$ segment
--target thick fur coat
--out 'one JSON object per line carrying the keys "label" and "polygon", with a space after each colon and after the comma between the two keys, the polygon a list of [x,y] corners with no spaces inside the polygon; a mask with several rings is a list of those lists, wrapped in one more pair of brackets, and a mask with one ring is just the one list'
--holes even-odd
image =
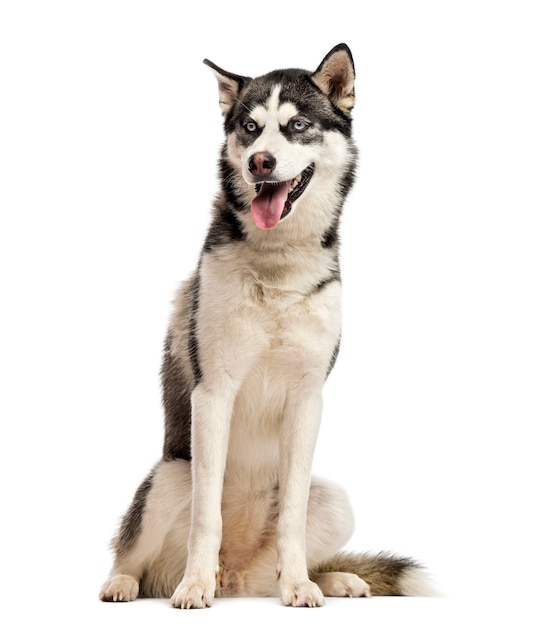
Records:
{"label": "thick fur coat", "polygon": [[229,73],[206,61],[216,76],[226,139],[220,157],[220,189],[214,203],[213,217],[196,270],[177,293],[165,344],[162,375],[165,434],[163,457],[140,486],[114,540],[115,564],[99,595],[103,600],[126,601],[138,597],[169,597],[174,607],[186,608],[210,606],[215,596],[279,596],[287,606],[321,606],[325,595],[350,596],[427,593],[429,589],[420,567],[411,559],[388,556],[337,554],[353,533],[353,515],[345,492],[335,485],[310,477],[311,466],[322,410],[322,388],[338,354],[341,333],[340,310],[339,222],[344,202],[353,183],[357,157],[351,130],[355,72],[350,50],[343,43],[329,52],[315,72],[293,69],[275,71],[254,79]]}

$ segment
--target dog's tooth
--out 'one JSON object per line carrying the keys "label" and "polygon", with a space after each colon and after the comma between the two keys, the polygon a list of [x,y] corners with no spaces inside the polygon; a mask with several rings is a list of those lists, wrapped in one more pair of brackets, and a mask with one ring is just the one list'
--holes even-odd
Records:
{"label": "dog's tooth", "polygon": [[300,183],[302,177],[300,173],[299,175],[295,177],[292,181],[290,186],[291,190],[294,190]]}

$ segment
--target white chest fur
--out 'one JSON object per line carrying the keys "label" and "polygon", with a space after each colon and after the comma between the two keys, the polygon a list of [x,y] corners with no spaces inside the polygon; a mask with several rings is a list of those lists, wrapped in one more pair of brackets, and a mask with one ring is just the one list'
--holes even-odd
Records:
{"label": "white chest fur", "polygon": [[277,435],[290,391],[295,392],[304,385],[321,389],[327,374],[340,333],[340,282],[332,281],[319,290],[311,287],[312,274],[322,276],[327,263],[305,262],[302,266],[296,262],[286,270],[286,263],[276,264],[277,270],[272,276],[262,274],[256,261],[248,265],[238,263],[232,254],[218,256],[209,254],[202,261],[197,331],[199,361],[205,383],[216,388],[234,386],[235,398],[230,433],[227,476],[262,476],[275,471],[278,452]]}

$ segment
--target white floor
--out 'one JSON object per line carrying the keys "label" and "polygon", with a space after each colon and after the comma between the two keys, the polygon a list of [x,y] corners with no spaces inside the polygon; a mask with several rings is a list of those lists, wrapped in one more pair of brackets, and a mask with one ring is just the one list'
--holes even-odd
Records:
{"label": "white floor", "polygon": [[98,626],[124,626],[182,624],[268,624],[319,625],[355,624],[363,626],[385,626],[394,624],[400,626],[478,626],[483,624],[502,623],[532,626],[536,624],[536,611],[517,601],[505,602],[490,598],[472,602],[439,598],[390,598],[344,599],[328,598],[325,606],[317,609],[295,609],[281,606],[277,599],[219,599],[210,609],[183,611],[171,608],[167,600],[140,600],[127,604],[114,604],[91,602],[80,605],[60,597],[45,604],[20,606],[6,615],[10,624],[38,624],[45,617],[54,619],[54,623],[61,626],[75,624],[94,624]]}

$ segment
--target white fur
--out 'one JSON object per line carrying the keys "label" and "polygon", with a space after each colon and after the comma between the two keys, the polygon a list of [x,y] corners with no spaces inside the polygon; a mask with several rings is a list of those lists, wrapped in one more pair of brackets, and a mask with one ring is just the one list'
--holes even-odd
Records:
{"label": "white fur", "polygon": [[[324,151],[333,165],[328,168],[315,146],[288,143],[279,131],[279,123],[295,109],[288,104],[278,107],[279,88],[274,89],[265,109],[259,107],[253,113],[264,130],[251,147],[240,158],[244,164],[255,151],[271,151],[281,169],[274,175],[282,180],[293,177],[312,161],[320,162],[313,193],[315,206],[309,207],[308,188],[292,213],[268,237],[282,239],[283,246],[264,249],[262,264],[255,244],[239,256],[226,247],[202,258],[198,326],[200,366],[205,375],[193,394],[193,490],[192,517],[205,523],[192,524],[189,542],[189,556],[184,578],[171,599],[174,606],[204,606],[212,603],[216,588],[215,575],[219,566],[218,555],[222,537],[221,499],[224,476],[237,478],[242,484],[272,482],[279,476],[280,508],[276,540],[281,596],[285,604],[322,605],[324,596],[308,577],[304,534],[312,460],[321,414],[321,391],[329,366],[332,352],[340,334],[340,284],[336,282],[308,297],[303,296],[327,275],[329,254],[320,250],[319,234],[331,224],[335,182],[348,155],[337,134],[329,135]],[[261,237],[248,216],[243,220],[254,243]],[[297,238],[288,236],[297,228]]]}
{"label": "white fur", "polygon": [[251,113],[251,117],[263,130],[251,147],[242,154],[242,170],[245,180],[253,184],[257,182],[252,176],[247,165],[251,156],[259,152],[266,152],[272,154],[276,159],[277,164],[272,173],[272,178],[276,181],[287,181],[293,179],[309,165],[315,159],[319,158],[319,148],[290,143],[280,132],[280,126],[286,124],[297,112],[297,108],[290,102],[279,104],[280,87],[276,86],[273,90],[270,97],[265,106],[258,105]]}
{"label": "white fur", "polygon": [[[193,308],[194,281],[187,282],[179,289],[169,329],[171,358],[190,373],[185,374],[191,393],[192,461],[164,459],[157,464],[135,510],[133,528],[125,529],[111,574],[101,590],[102,600],[132,600],[138,595],[171,597],[172,606],[184,608],[211,606],[215,595],[279,595],[285,605],[322,606],[325,595],[369,596],[369,585],[356,574],[320,569],[310,579],[308,573],[335,554],[352,535],[354,522],[348,499],[339,487],[311,478],[310,471],[322,410],[322,389],[341,333],[340,290],[336,251],[323,244],[323,237],[333,226],[343,199],[338,197],[341,174],[352,166],[355,153],[350,141],[338,131],[325,131],[321,142],[288,141],[280,129],[299,112],[291,102],[279,103],[280,86],[276,84],[266,102],[248,113],[262,131],[247,149],[230,133],[226,157],[235,169],[234,188],[249,204],[255,193],[247,162],[257,152],[270,152],[277,161],[272,175],[277,182],[291,180],[312,162],[316,171],[302,196],[294,202],[291,212],[270,230],[260,230],[247,212],[236,213],[246,239],[215,246],[201,256],[196,285],[196,304]],[[342,70],[348,79],[353,73],[350,57],[339,49],[335,61],[330,55],[318,79],[332,97],[331,74]],[[222,111],[227,115],[239,89],[232,75],[223,75],[213,66],[219,80]],[[190,315],[195,315],[196,359],[201,375],[195,382],[188,339],[192,331]],[[403,582],[411,589],[420,583],[410,572]],[[351,103],[352,83],[338,96]]]}
{"label": "white fur", "polygon": [[[273,287],[268,276],[260,281],[256,273],[256,261],[238,264],[235,255],[206,255],[202,260],[198,327],[200,365],[205,377],[194,391],[192,429],[193,456],[192,467],[193,484],[192,523],[189,541],[189,557],[184,579],[172,597],[173,606],[199,606],[211,604],[215,591],[215,575],[218,570],[218,556],[222,536],[221,505],[224,474],[244,485],[259,482],[261,487],[274,483],[278,472],[280,484],[280,512],[277,530],[278,569],[282,596],[285,603],[322,604],[322,596],[308,579],[304,535],[312,458],[321,414],[321,390],[340,331],[340,286],[337,282],[306,299],[297,289],[301,284],[287,273]],[[319,251],[305,246],[302,276],[307,288]],[[294,290],[283,289],[288,281]]]}
{"label": "white fur", "polygon": [[403,573],[400,582],[401,595],[411,596],[430,597],[437,597],[440,595],[438,590],[428,574],[419,569],[410,569]]}

